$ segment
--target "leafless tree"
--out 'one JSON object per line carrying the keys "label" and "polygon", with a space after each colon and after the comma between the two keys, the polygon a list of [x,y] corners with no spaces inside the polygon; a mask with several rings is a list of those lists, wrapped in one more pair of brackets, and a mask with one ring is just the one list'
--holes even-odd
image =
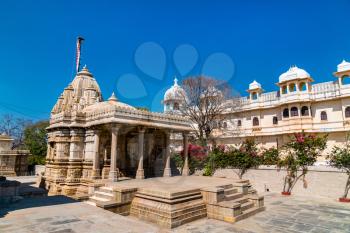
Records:
{"label": "leafless tree", "polygon": [[201,145],[206,145],[211,140],[214,144],[212,133],[214,129],[222,127],[224,122],[228,120],[229,113],[233,108],[237,108],[239,104],[238,97],[233,95],[232,89],[228,83],[208,77],[202,76],[197,76],[193,77],[190,77],[182,81],[182,86],[186,93],[183,97],[183,103],[180,109],[182,114],[190,119],[194,124],[194,131]]}
{"label": "leafless tree", "polygon": [[22,146],[23,144],[23,139],[24,131],[25,127],[29,125],[32,122],[23,118],[14,117],[13,115],[9,114],[4,114],[0,119],[0,134],[4,133],[5,134],[14,138],[13,148],[18,148]]}

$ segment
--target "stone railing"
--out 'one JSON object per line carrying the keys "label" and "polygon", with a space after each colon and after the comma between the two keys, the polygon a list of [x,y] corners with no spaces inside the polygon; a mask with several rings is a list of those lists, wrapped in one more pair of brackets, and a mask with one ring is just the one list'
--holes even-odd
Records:
{"label": "stone railing", "polygon": [[259,99],[251,101],[248,97],[241,97],[239,102],[240,102],[242,108],[256,107],[257,102],[259,105],[259,107],[266,107],[271,105],[275,105],[282,104],[286,101],[292,101],[297,100],[301,98],[303,99],[308,98],[311,100],[315,100],[327,98],[333,98],[342,94],[341,90],[350,89],[350,85],[344,85],[340,87],[336,82],[331,81],[329,82],[319,83],[311,85],[311,90],[308,92],[295,92],[284,95],[279,96],[277,91],[262,93],[259,98]]}

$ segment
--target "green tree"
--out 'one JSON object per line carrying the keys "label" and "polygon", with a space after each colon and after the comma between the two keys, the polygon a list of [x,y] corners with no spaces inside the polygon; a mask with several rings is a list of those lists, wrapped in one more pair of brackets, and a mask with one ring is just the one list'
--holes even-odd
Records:
{"label": "green tree", "polygon": [[346,143],[344,147],[339,147],[337,146],[333,147],[333,148],[330,154],[328,154],[327,158],[329,159],[329,163],[330,165],[339,169],[345,170],[348,176],[345,186],[344,194],[343,194],[342,198],[347,198],[348,193],[350,189],[350,135],[348,132],[346,139]]}
{"label": "green tree", "polygon": [[47,149],[47,133],[46,129],[49,125],[49,121],[40,121],[26,127],[24,131],[24,142],[25,148],[29,150],[31,154],[28,159],[28,161],[29,165],[44,164],[45,164],[45,161]]}
{"label": "green tree", "polygon": [[297,133],[292,137],[290,142],[283,146],[283,153],[284,157],[278,162],[278,168],[286,168],[287,174],[285,177],[284,182],[283,193],[290,193],[299,179],[303,177],[304,186],[306,189],[307,183],[305,177],[308,171],[308,167],[314,164],[321,153],[326,147],[327,135],[323,136],[306,135],[303,131],[302,133]]}

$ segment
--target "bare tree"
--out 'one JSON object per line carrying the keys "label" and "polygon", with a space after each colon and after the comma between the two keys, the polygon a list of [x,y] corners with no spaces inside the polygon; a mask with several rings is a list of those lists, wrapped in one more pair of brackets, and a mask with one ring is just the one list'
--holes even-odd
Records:
{"label": "bare tree", "polygon": [[231,87],[225,82],[208,77],[202,76],[197,76],[195,77],[190,77],[182,81],[182,86],[185,92],[180,110],[182,114],[190,119],[194,124],[195,133],[201,145],[206,145],[211,140],[213,140],[212,133],[214,129],[223,126],[224,121],[228,120],[229,113],[232,109],[236,109],[239,102],[237,96],[233,96]]}
{"label": "bare tree", "polygon": [[21,118],[14,117],[13,115],[9,114],[4,114],[0,119],[0,133],[3,133],[14,138],[13,148],[17,148],[22,146],[23,144],[24,129],[27,126],[31,123],[31,121]]}

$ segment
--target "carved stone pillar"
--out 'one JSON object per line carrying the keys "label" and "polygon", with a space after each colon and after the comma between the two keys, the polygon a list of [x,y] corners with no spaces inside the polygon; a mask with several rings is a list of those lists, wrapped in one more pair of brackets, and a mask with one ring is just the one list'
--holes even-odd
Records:
{"label": "carved stone pillar", "polygon": [[163,177],[170,177],[172,176],[171,172],[170,161],[170,132],[166,132],[165,135],[165,166],[164,170]]}
{"label": "carved stone pillar", "polygon": [[117,143],[118,136],[119,126],[113,126],[111,132],[111,139],[112,137],[111,144],[111,155],[110,166],[109,179],[112,181],[118,181],[118,176],[117,155],[117,149],[118,141]]}
{"label": "carved stone pillar", "polygon": [[71,135],[70,146],[69,157],[69,161],[73,161],[80,160],[83,158],[84,142],[84,131],[80,129],[72,129],[70,133]]}
{"label": "carved stone pillar", "polygon": [[145,130],[144,128],[140,128],[139,130],[138,139],[138,153],[139,157],[138,168],[136,174],[136,179],[143,179],[145,178],[144,173],[143,163],[144,155],[144,136]]}
{"label": "carved stone pillar", "polygon": [[185,131],[185,133],[183,133],[183,143],[184,159],[184,166],[182,172],[182,176],[187,176],[189,175],[189,171],[188,156],[188,135]]}
{"label": "carved stone pillar", "polygon": [[100,134],[99,130],[95,130],[94,133],[94,151],[93,166],[92,175],[92,179],[96,179],[100,178],[100,171],[99,156],[99,152]]}

